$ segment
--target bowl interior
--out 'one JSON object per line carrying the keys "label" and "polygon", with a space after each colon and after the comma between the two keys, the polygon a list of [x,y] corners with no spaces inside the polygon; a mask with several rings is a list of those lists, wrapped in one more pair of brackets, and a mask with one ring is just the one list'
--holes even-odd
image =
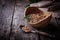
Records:
{"label": "bowl interior", "polygon": [[30,24],[36,24],[46,19],[50,16],[51,16],[51,13],[49,12],[44,12],[39,9],[36,7],[29,7],[26,9],[25,16],[26,16],[33,13],[35,14],[36,13],[43,13],[41,14],[46,15],[46,17],[39,21],[35,23],[33,23],[27,22]]}

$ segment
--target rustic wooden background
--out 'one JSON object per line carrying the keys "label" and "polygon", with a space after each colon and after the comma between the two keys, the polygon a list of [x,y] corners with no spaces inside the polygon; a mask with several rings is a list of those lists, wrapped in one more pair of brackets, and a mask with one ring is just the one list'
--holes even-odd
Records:
{"label": "rustic wooden background", "polygon": [[[26,1],[22,0],[9,0],[11,1],[8,0],[4,2],[6,3],[2,4],[1,1],[1,0],[0,1],[0,40],[52,40],[52,39],[45,37],[42,36],[38,34],[28,33],[28,34],[23,32],[19,27],[20,25],[24,25],[28,24],[24,22],[24,13],[25,7],[28,3]],[[55,15],[53,11],[52,13],[53,17],[50,23],[51,24],[47,26],[49,27],[44,28],[44,30],[41,30],[47,32],[51,34],[54,34],[55,35],[57,40],[59,39],[60,34],[58,33],[60,33],[58,29],[59,29],[60,21],[60,19],[55,18]],[[47,8],[42,8],[43,10]],[[58,37],[58,38],[57,39],[57,37]]]}

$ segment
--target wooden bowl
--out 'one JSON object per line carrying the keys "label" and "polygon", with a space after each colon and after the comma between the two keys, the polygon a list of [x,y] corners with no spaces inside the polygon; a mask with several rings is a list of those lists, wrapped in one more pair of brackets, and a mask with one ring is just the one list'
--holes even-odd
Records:
{"label": "wooden bowl", "polygon": [[37,28],[46,27],[49,23],[52,17],[52,14],[49,12],[45,12],[41,10],[36,7],[27,7],[25,10],[25,16],[26,16],[32,13],[32,12],[35,13],[40,13],[38,12],[43,13],[48,16],[46,16],[46,17],[39,21],[35,23],[31,23],[27,21],[27,23],[31,25],[33,27]]}

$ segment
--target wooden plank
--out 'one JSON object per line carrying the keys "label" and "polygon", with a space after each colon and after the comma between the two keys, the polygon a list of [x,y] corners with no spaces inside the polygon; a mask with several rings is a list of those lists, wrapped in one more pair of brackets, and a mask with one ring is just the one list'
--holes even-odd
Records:
{"label": "wooden plank", "polygon": [[55,19],[57,23],[57,26],[60,30],[60,18],[55,18]]}
{"label": "wooden plank", "polygon": [[[37,37],[37,35],[32,33],[28,33],[18,32],[15,37],[15,40],[39,40],[35,37]],[[23,35],[24,35],[24,36],[23,37]]]}
{"label": "wooden plank", "polygon": [[56,24],[57,22],[57,27],[60,28],[60,10],[54,12],[55,16]]}
{"label": "wooden plank", "polygon": [[8,39],[9,38],[10,30],[11,23],[12,19],[12,17],[14,6],[14,2],[11,2],[11,4],[8,0],[5,5],[4,7],[3,5],[2,11],[2,15],[1,13],[2,17],[2,22],[3,26],[2,24],[3,30],[2,28],[3,32],[2,30],[3,33],[3,35],[2,33],[3,37]]}
{"label": "wooden plank", "polygon": [[55,25],[58,29],[59,27],[60,21],[59,23],[60,17],[60,11],[59,10],[57,11],[51,12],[54,14],[53,17],[52,24],[54,22]]}
{"label": "wooden plank", "polygon": [[3,35],[3,31],[2,28],[3,30],[2,23],[2,7],[0,3],[0,40],[2,35],[3,37],[2,33]]}
{"label": "wooden plank", "polygon": [[38,40],[38,35],[31,33],[25,33],[18,27],[21,25],[26,25],[26,24],[23,19],[24,19],[24,10],[25,8],[24,7],[26,3],[21,1],[19,1],[17,0],[16,3],[14,15],[13,22],[13,30],[15,33],[14,37],[15,35],[15,40]]}

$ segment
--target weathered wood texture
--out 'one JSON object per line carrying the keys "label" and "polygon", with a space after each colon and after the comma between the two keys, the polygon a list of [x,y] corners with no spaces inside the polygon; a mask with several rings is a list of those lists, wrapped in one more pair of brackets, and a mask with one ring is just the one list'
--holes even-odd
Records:
{"label": "weathered wood texture", "polygon": [[25,7],[23,7],[27,4],[24,2],[20,1],[16,1],[15,9],[13,21],[13,30],[15,33],[16,34],[12,36],[15,36],[15,40],[38,40],[38,35],[31,33],[27,33],[29,34],[24,33],[19,27],[21,25],[26,25],[26,23],[24,21],[24,13]]}
{"label": "weathered wood texture", "polygon": [[[1,34],[0,35],[1,35],[1,40],[3,40],[3,39],[6,40],[6,37],[8,39],[10,32],[11,21],[12,21],[12,14],[13,14],[14,3],[11,2],[11,3],[9,1],[8,2],[6,1],[6,3],[4,4],[4,6],[3,5],[1,5],[2,6],[2,8],[0,7],[1,13],[0,13],[0,20],[1,20],[0,23],[1,24],[0,27],[2,29],[0,30],[1,32],[0,32]],[[1,30],[2,30],[2,31]]]}
{"label": "weathered wood texture", "polygon": [[[25,7],[24,6],[25,6],[28,4],[26,1],[23,1],[23,0],[14,0],[15,1],[11,0],[11,1],[6,1],[5,5],[4,6],[0,5],[0,38],[3,38],[1,40],[6,40],[7,39],[8,40],[8,36],[10,38],[10,40],[52,40],[50,38],[44,37],[40,35],[38,36],[38,34],[34,34],[34,33],[25,33],[19,27],[20,27],[20,25],[27,25],[27,23],[25,22],[25,20],[24,20],[24,10],[25,10]],[[56,34],[59,34],[59,30],[56,29],[56,27],[58,27],[58,25],[60,24],[60,20],[59,21],[58,20],[56,21],[56,19],[55,19],[55,14],[52,12],[53,17],[49,25],[48,25],[48,27],[44,28],[42,31],[58,36],[57,37],[60,38],[58,37],[59,35]],[[48,10],[43,8],[42,10]],[[56,24],[59,23],[59,24]],[[55,26],[57,26],[55,27]],[[32,27],[31,27],[33,29]],[[11,29],[11,28],[13,28]],[[41,38],[41,39],[40,38]]]}
{"label": "weathered wood texture", "polygon": [[2,29],[3,29],[2,24],[2,6],[0,4],[0,35],[1,37],[3,32]]}

